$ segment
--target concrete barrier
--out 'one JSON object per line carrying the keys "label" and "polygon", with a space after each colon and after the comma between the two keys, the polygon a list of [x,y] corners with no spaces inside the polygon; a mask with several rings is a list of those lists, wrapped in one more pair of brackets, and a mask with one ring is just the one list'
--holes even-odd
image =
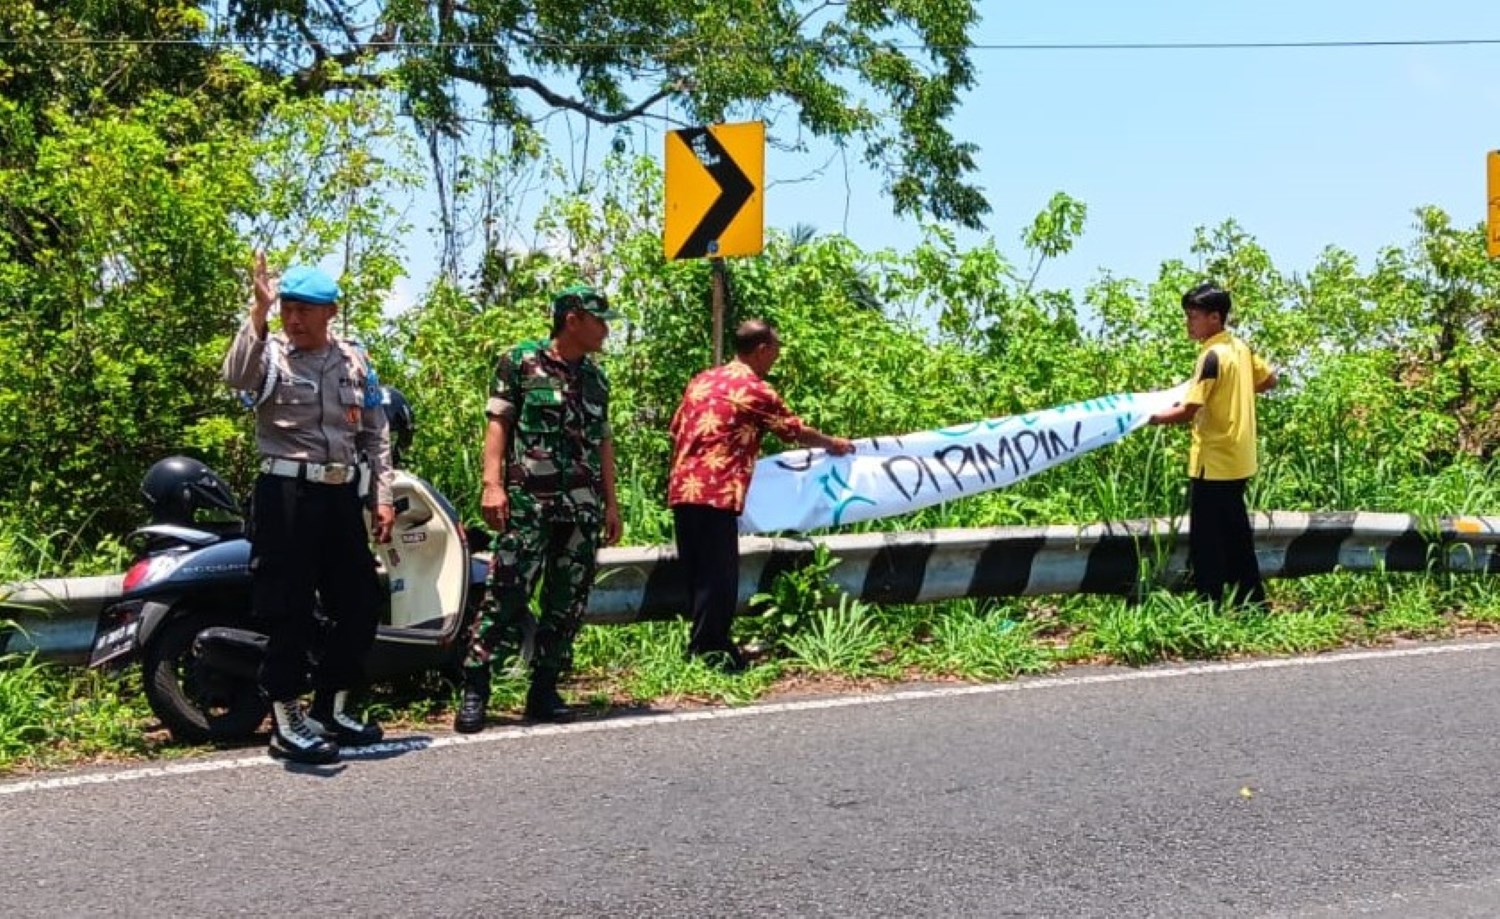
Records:
{"label": "concrete barrier", "polygon": [[[997,597],[1079,593],[1129,595],[1138,590],[1144,574],[1166,587],[1180,586],[1186,571],[1186,521],[1155,519],[1075,526],[1009,527],[834,535],[806,538],[743,537],[738,601],[742,611],[755,593],[768,591],[779,574],[808,564],[821,543],[839,560],[830,577],[845,593],[874,604],[923,603],[965,597]],[[1447,517],[1432,519],[1389,513],[1302,513],[1277,511],[1252,514],[1258,558],[1265,578],[1290,578],[1336,571],[1442,571],[1500,574],[1500,517]],[[26,634],[12,634],[0,651],[35,651],[48,658],[75,662],[86,656],[99,608],[119,591],[119,577],[55,579],[0,588],[0,618],[17,620]],[[672,547],[604,548],[587,620],[596,625],[676,618],[688,608],[684,574]]]}

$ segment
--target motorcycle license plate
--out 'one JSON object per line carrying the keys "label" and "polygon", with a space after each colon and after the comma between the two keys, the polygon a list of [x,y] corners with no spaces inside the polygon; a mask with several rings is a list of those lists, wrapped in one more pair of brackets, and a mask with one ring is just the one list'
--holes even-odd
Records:
{"label": "motorcycle license plate", "polygon": [[135,610],[114,619],[109,628],[104,628],[96,635],[89,663],[89,667],[98,667],[131,653],[134,649],[136,636],[139,626],[139,611]]}

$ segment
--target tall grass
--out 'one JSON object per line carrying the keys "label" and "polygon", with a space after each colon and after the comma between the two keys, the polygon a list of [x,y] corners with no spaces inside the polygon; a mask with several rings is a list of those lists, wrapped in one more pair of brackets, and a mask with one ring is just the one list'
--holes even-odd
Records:
{"label": "tall grass", "polygon": [[1466,462],[1427,471],[1423,474],[1394,477],[1382,484],[1381,493],[1375,497],[1381,507],[1429,517],[1452,515],[1487,515],[1500,514],[1500,460],[1486,464]]}
{"label": "tall grass", "polygon": [[1085,646],[1109,659],[1137,666],[1161,660],[1214,659],[1253,653],[1302,653],[1332,648],[1344,642],[1349,627],[1344,617],[1336,613],[1318,612],[1270,613],[1252,608],[1226,609],[1192,595],[1155,591],[1139,605],[1115,604],[1105,608],[1086,633]]}
{"label": "tall grass", "polygon": [[[152,719],[139,688],[138,673],[122,678],[96,672],[64,668],[38,661],[34,654],[0,654],[0,773],[26,767],[144,751],[149,745],[145,732]],[[13,526],[0,522],[0,583],[23,581],[49,574],[65,562],[47,547],[67,542],[33,539]],[[18,627],[12,619],[0,618],[0,634]],[[98,553],[89,561],[96,566],[114,550],[106,548],[104,556]]]}
{"label": "tall grass", "polygon": [[123,678],[91,671],[65,669],[38,662],[33,655],[0,655],[0,773],[58,763],[145,753],[160,745],[147,734],[154,721],[140,693],[138,671]]}
{"label": "tall grass", "polygon": [[883,670],[875,658],[885,649],[886,643],[871,614],[871,606],[843,594],[835,605],[818,610],[807,617],[803,628],[784,638],[784,645],[789,653],[789,664],[813,673],[863,676]]}
{"label": "tall grass", "polygon": [[998,608],[984,611],[973,601],[955,601],[945,605],[930,616],[926,640],[916,644],[905,658],[925,673],[977,680],[1007,680],[1020,675],[1044,672],[1055,667],[1055,655],[1036,639],[1043,624],[1033,620],[1011,618]]}
{"label": "tall grass", "polygon": [[744,675],[726,675],[700,659],[686,657],[687,624],[681,621],[640,623],[633,625],[584,628],[575,646],[575,682],[592,705],[649,703],[658,700],[673,704],[686,701],[737,704],[747,702],[766,691],[782,672],[779,662],[753,668]]}

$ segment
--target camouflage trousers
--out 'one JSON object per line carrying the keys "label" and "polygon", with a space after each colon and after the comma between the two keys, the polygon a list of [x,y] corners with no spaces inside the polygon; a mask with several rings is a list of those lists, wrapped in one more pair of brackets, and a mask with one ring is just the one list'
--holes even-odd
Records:
{"label": "camouflage trousers", "polygon": [[[487,594],[480,613],[463,667],[488,670],[493,662],[520,651],[527,633],[534,631],[533,667],[565,671],[571,667],[573,642],[582,624],[597,567],[597,553],[601,540],[601,524],[595,519],[551,520],[528,494],[511,491],[511,517],[496,542],[487,579]],[[537,614],[533,615],[531,599],[537,597]]]}

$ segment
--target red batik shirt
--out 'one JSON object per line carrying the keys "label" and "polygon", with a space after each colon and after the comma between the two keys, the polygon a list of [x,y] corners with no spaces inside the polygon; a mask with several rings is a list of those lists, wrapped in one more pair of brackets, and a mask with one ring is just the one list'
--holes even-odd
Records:
{"label": "red batik shirt", "polygon": [[671,506],[691,503],[742,513],[762,437],[769,430],[788,443],[796,444],[807,426],[790,411],[779,395],[748,366],[736,360],[723,365],[700,373],[691,380],[670,426],[674,446],[667,503]]}

